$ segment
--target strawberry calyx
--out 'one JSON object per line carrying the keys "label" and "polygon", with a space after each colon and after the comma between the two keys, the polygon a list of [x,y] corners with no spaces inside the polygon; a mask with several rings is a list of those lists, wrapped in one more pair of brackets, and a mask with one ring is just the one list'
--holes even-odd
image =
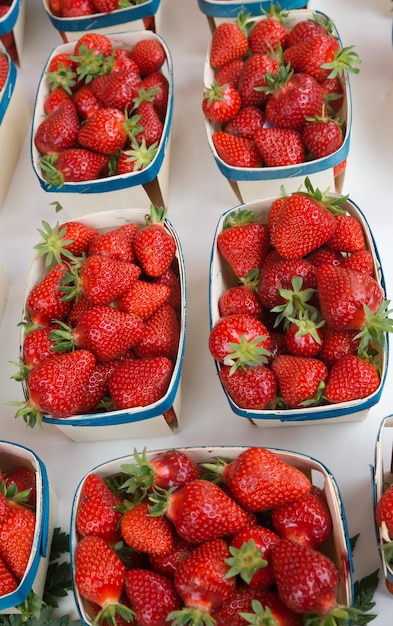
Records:
{"label": "strawberry calyx", "polygon": [[259,600],[253,599],[251,606],[253,612],[240,612],[239,614],[246,622],[248,624],[252,626],[278,626],[277,622],[273,616],[269,607],[268,606],[264,607]]}
{"label": "strawberry calyx", "polygon": [[245,277],[240,277],[239,280],[240,284],[245,286],[255,291],[257,289],[259,281],[259,276],[260,272],[259,268],[255,268],[249,272]]}
{"label": "strawberry calyx", "polygon": [[268,358],[271,354],[269,350],[259,344],[265,341],[268,335],[260,335],[250,340],[245,333],[239,336],[239,342],[228,342],[228,348],[230,351],[224,359],[224,365],[230,366],[230,374],[233,374],[238,368],[245,369],[250,366],[255,366],[266,363],[268,362]]}
{"label": "strawberry calyx", "polygon": [[160,207],[155,205],[150,205],[150,213],[145,215],[145,219],[146,225],[153,224],[163,224],[164,223],[167,211],[164,207]]}
{"label": "strawberry calyx", "polygon": [[50,341],[54,342],[52,349],[56,352],[68,352],[73,350],[77,347],[76,342],[73,331],[71,327],[65,323],[59,320],[55,322],[59,327],[51,331],[49,337]]}
{"label": "strawberry calyx", "polygon": [[267,18],[272,18],[284,23],[289,14],[287,10],[282,9],[279,3],[274,3],[272,2],[268,9],[262,9],[262,14]]}
{"label": "strawberry calyx", "polygon": [[237,15],[236,18],[235,22],[244,33],[248,38],[248,36],[250,31],[254,23],[251,19],[252,15],[251,13],[246,13],[244,9],[245,8],[242,8]]}
{"label": "strawberry calyx", "polygon": [[164,489],[158,486],[154,486],[154,487],[148,498],[151,503],[149,506],[149,513],[154,517],[159,517],[164,515],[169,506],[171,496],[177,489],[176,485],[168,489]]}
{"label": "strawberry calyx", "polygon": [[297,193],[308,197],[314,200],[329,210],[335,215],[341,215],[346,214],[345,210],[341,208],[341,205],[349,199],[349,195],[341,196],[329,195],[329,188],[322,192],[319,188],[314,188],[309,177],[306,177],[304,183],[306,191],[299,190]]}
{"label": "strawberry calyx", "polygon": [[244,226],[251,223],[255,222],[255,215],[251,210],[247,209],[241,209],[239,210],[230,212],[225,218],[223,226],[223,230],[230,228],[234,226]]}
{"label": "strawberry calyx", "polygon": [[214,102],[219,101],[224,101],[225,99],[224,94],[228,87],[228,83],[221,84],[214,80],[212,84],[208,87],[204,87],[204,96],[207,101],[207,106],[211,106]]}
{"label": "strawberry calyx", "polygon": [[139,89],[138,94],[133,100],[134,108],[137,108],[143,102],[149,102],[154,103],[154,96],[158,95],[160,94],[160,90],[157,86],[153,86],[147,89],[143,88],[143,87]]}
{"label": "strawberry calyx", "polygon": [[154,469],[147,458],[146,448],[145,447],[140,455],[135,448],[134,450],[134,457],[136,464],[123,464],[120,468],[122,472],[129,477],[121,484],[121,490],[129,493],[134,494],[141,490],[145,493],[154,485],[155,472]]}
{"label": "strawberry calyx", "polygon": [[14,380],[18,382],[22,382],[26,381],[27,378],[30,371],[31,371],[32,367],[27,365],[21,360],[18,362],[10,362],[17,367],[18,367],[18,371],[10,377]]}
{"label": "strawberry calyx", "polygon": [[15,482],[10,482],[7,488],[6,481],[0,481],[0,493],[10,502],[22,504],[28,508],[33,508],[28,504],[28,500],[31,492],[31,489],[32,488],[20,491],[19,490]]}
{"label": "strawberry calyx", "polygon": [[298,276],[294,276],[291,281],[292,289],[286,289],[279,286],[278,291],[285,302],[272,308],[272,313],[279,313],[274,323],[274,327],[278,326],[283,322],[284,331],[288,328],[292,320],[308,319],[318,323],[318,319],[320,316],[319,310],[308,302],[316,294],[316,289],[312,288],[302,289],[303,281],[302,277]]}
{"label": "strawberry calyx", "polygon": [[351,45],[340,49],[335,53],[333,61],[321,65],[321,68],[326,69],[330,69],[331,71],[328,77],[330,79],[338,77],[343,84],[345,80],[345,73],[351,73],[355,74],[359,73],[359,68],[358,66],[361,62],[358,54],[352,49],[356,46]]}
{"label": "strawberry calyx", "polygon": [[285,65],[281,63],[278,68],[276,73],[268,72],[265,76],[265,85],[254,87],[255,91],[262,91],[268,95],[272,95],[281,89],[285,85],[288,83],[294,74],[294,70],[290,64]]}
{"label": "strawberry calyx", "polygon": [[320,328],[325,324],[325,320],[319,318],[318,314],[315,311],[311,313],[311,317],[307,310],[304,312],[300,312],[298,318],[294,318],[290,317],[287,318],[289,322],[294,324],[297,326],[296,337],[302,337],[306,335],[310,335],[318,344],[322,344],[321,338],[317,331]]}
{"label": "strawberry calyx", "polygon": [[375,313],[365,304],[363,308],[365,315],[365,319],[362,330],[354,338],[360,340],[358,351],[358,355],[362,357],[369,356],[371,348],[374,356],[374,347],[383,347],[386,342],[386,337],[385,333],[389,332],[393,332],[393,319],[389,315],[393,314],[393,309],[389,309],[390,300],[383,300]]}
{"label": "strawberry calyx", "polygon": [[321,381],[318,386],[316,391],[312,398],[310,398],[301,402],[299,406],[303,407],[316,406],[323,404],[324,399],[325,401],[324,394],[326,383],[323,381]]}
{"label": "strawberry calyx", "polygon": [[63,63],[59,63],[58,69],[52,72],[46,72],[45,77],[46,77],[46,81],[50,86],[51,91],[54,91],[58,86],[62,87],[64,91],[70,95],[72,94],[72,88],[76,85],[77,81],[77,75],[73,69],[69,66],[65,66]]}
{"label": "strawberry calyx", "polygon": [[200,466],[208,471],[203,474],[203,478],[217,484],[223,481],[223,477],[225,469],[229,463],[220,457],[216,457],[214,463],[202,463]]}
{"label": "strawberry calyx", "polygon": [[35,406],[29,401],[25,402],[12,401],[8,403],[11,406],[20,407],[16,413],[15,418],[22,417],[27,426],[33,429],[36,426],[42,429],[42,424],[43,412],[39,408]]}
{"label": "strawberry calyx", "polygon": [[[304,626],[345,626],[348,624],[348,620],[355,624],[367,623],[369,620],[367,615],[361,610],[354,607],[350,607],[341,605],[337,605],[324,614],[313,614],[305,615],[304,620]],[[366,618],[365,622],[361,621]]]}
{"label": "strawberry calyx", "polygon": [[254,539],[251,539],[238,548],[229,545],[229,549],[232,556],[225,560],[230,567],[225,576],[227,578],[238,576],[246,583],[249,584],[254,574],[262,568],[266,567],[268,563],[266,559],[263,558],[263,554],[261,550],[257,548]]}
{"label": "strawberry calyx", "polygon": [[201,610],[196,608],[187,607],[182,609],[173,611],[167,616],[167,620],[171,621],[172,626],[216,626],[216,620],[207,613]]}
{"label": "strawberry calyx", "polygon": [[134,141],[131,142],[131,147],[128,149],[123,151],[123,154],[126,155],[126,162],[134,163],[134,171],[145,169],[152,162],[155,157],[157,153],[158,146],[158,142],[154,142],[154,143],[147,147],[145,138],[143,138],[140,145]]}
{"label": "strawberry calyx", "polygon": [[54,261],[61,263],[64,258],[74,261],[75,259],[74,255],[66,248],[73,243],[73,239],[65,239],[66,231],[66,226],[60,227],[58,221],[53,228],[44,219],[42,222],[42,228],[38,228],[37,230],[43,240],[34,246],[37,251],[37,258],[45,257],[45,267],[50,267]]}
{"label": "strawberry calyx", "polygon": [[127,622],[132,622],[135,617],[134,611],[130,608],[118,602],[111,602],[106,605],[102,607],[95,617],[93,621],[94,624],[99,624],[103,622],[107,622],[109,624],[116,624],[116,617],[117,615],[123,619]]}
{"label": "strawberry calyx", "polygon": [[55,166],[58,157],[58,153],[52,153],[42,157],[38,161],[38,165],[45,179],[50,187],[54,186],[60,188],[64,185],[64,178],[62,174]]}
{"label": "strawberry calyx", "polygon": [[79,47],[79,55],[71,56],[70,59],[78,64],[76,72],[77,72],[78,78],[86,84],[90,83],[96,76],[110,73],[114,65],[114,58],[112,55],[106,56],[100,52],[98,52],[93,48],[89,48],[84,44]]}

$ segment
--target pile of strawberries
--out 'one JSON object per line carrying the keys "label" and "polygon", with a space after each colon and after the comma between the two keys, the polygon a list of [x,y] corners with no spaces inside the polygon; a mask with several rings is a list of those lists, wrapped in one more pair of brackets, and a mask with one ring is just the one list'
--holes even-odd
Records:
{"label": "pile of strawberries", "polygon": [[[223,22],[214,30],[208,57],[214,78],[212,84],[206,84],[202,104],[204,114],[211,123],[210,129],[212,141],[218,155],[228,166],[250,168],[288,166],[325,157],[339,150],[346,135],[344,108],[347,72],[358,72],[359,59],[352,46],[342,49],[331,20],[322,15],[315,14],[312,19],[302,19],[294,25],[287,20],[288,12],[280,9],[279,5],[273,3],[262,19],[254,20],[242,11],[235,21]],[[337,163],[335,175],[338,175],[345,165]]]}
{"label": "pile of strawberries", "polygon": [[140,0],[49,0],[48,5],[52,14],[59,17],[68,18],[74,18],[101,13],[106,13],[132,7],[141,4]]}
{"label": "pile of strawberries", "polygon": [[146,168],[152,161],[160,148],[168,108],[169,82],[162,69],[166,61],[166,52],[162,43],[158,38],[141,38],[129,49],[125,47],[114,48],[111,39],[104,35],[96,33],[87,33],[78,40],[70,53],[60,52],[51,57],[44,76],[49,90],[43,102],[44,117],[33,131],[35,146],[39,152],[38,169],[50,186],[61,187],[64,183],[90,181],[101,178],[132,173]]}
{"label": "pile of strawberries", "polygon": [[306,617],[308,624],[336,623],[334,614],[344,619],[351,616],[351,608],[337,605],[337,589],[344,584],[333,558],[344,572],[350,571],[342,562],[348,555],[327,556],[326,544],[332,536],[333,523],[324,490],[313,485],[305,473],[268,448],[252,447],[227,460],[220,458],[208,463],[197,462],[190,451],[177,449],[162,451],[150,456],[134,453],[135,461],[121,465],[118,473],[109,475],[93,472],[87,475],[79,491],[74,517],[75,549],[72,556],[75,587],[87,616],[100,624],[115,616],[116,624],[137,623],[141,626],[157,626],[190,624],[212,626],[242,626],[248,624],[276,624],[282,626],[300,626]]}
{"label": "pile of strawberries", "polygon": [[[178,353],[181,325],[181,291],[176,241],[165,225],[165,210],[152,206],[144,226],[129,222],[108,231],[100,231],[81,222],[71,221],[51,228],[45,221],[41,233],[43,241],[37,245],[39,255],[46,257],[45,274],[29,291],[26,299],[21,368],[13,378],[24,382],[27,400],[18,410],[16,416],[22,416],[29,426],[40,425],[44,414],[57,418],[138,407],[144,407],[160,400],[168,390]],[[177,416],[170,407],[163,417],[169,422]]]}
{"label": "pile of strawberries", "polygon": [[17,465],[4,471],[0,470],[0,597],[14,592],[19,586],[21,581],[25,574],[32,550],[36,529],[36,479],[35,472],[22,465]]}
{"label": "pile of strawberries", "polygon": [[344,205],[347,197],[334,195],[313,188],[310,181],[305,179],[305,190],[277,197],[263,217],[245,206],[228,214],[216,241],[218,254],[232,279],[223,286],[218,302],[211,303],[214,312],[218,306],[219,315],[210,331],[208,348],[219,366],[219,377],[224,388],[238,407],[252,410],[297,409],[356,401],[369,396],[379,389],[384,369],[384,354],[387,332],[392,332],[393,326],[389,305],[377,276],[372,253],[368,248],[363,228],[355,212],[348,212]]}

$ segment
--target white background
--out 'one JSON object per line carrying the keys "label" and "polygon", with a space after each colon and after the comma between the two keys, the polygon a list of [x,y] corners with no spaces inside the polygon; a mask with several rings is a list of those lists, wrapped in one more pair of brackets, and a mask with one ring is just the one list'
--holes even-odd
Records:
{"label": "white background", "polygon": [[[332,472],[339,484],[347,515],[350,535],[361,533],[354,555],[356,580],[376,570],[380,565],[374,534],[370,466],[374,461],[374,447],[380,421],[392,412],[392,367],[389,372],[381,399],[363,422],[259,429],[231,412],[217,379],[215,367],[208,351],[208,269],[213,233],[220,214],[238,203],[228,184],[217,169],[207,143],[201,109],[204,62],[210,34],[205,16],[199,11],[196,0],[162,0],[161,34],[172,52],[174,67],[175,101],[172,131],[171,181],[168,216],[180,236],[186,263],[188,294],[188,326],[182,382],[181,427],[177,434],[162,438],[93,443],[75,443],[56,430],[31,430],[20,420],[14,419],[14,409],[7,402],[22,399],[21,388],[10,378],[16,369],[10,362],[18,360],[20,321],[26,277],[42,218],[54,223],[59,219],[32,171],[27,136],[6,200],[0,213],[0,261],[12,284],[0,329],[0,390],[2,402],[0,438],[32,447],[46,464],[51,483],[58,497],[58,525],[68,531],[73,494],[81,478],[93,467],[108,460],[132,453],[134,447],[153,449],[188,445],[259,445],[299,451],[322,461]],[[342,0],[334,2],[312,0],[310,6],[324,12],[334,20],[344,45],[354,45],[362,61],[360,73],[352,78],[353,116],[352,136],[344,189],[365,213],[376,240],[385,274],[388,298],[393,293],[392,256],[393,212],[391,199],[393,127],[391,12],[391,0]],[[25,93],[32,109],[40,73],[51,50],[62,43],[38,0],[27,0],[25,39],[20,76]],[[381,581],[375,597],[378,616],[373,625],[382,626],[391,622],[393,602]]]}

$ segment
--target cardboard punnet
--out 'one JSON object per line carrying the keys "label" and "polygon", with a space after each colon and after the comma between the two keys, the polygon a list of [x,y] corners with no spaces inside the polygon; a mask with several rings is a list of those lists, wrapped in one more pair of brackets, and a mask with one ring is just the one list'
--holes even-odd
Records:
{"label": "cardboard punnet", "polygon": [[167,45],[160,36],[150,31],[136,31],[109,35],[114,48],[124,47],[130,50],[136,42],[142,39],[155,39],[163,44],[166,55],[166,60],[161,70],[169,81],[168,107],[163,129],[163,133],[155,156],[151,163],[142,170],[127,174],[111,176],[87,182],[67,183],[60,187],[50,186],[44,178],[38,165],[40,154],[35,145],[34,140],[35,133],[42,119],[44,99],[50,90],[45,79],[45,69],[54,55],[61,53],[71,53],[74,47],[73,43],[62,44],[52,51],[45,66],[37,91],[33,115],[31,134],[31,158],[33,169],[42,188],[48,192],[48,202],[58,201],[71,217],[77,219],[91,212],[107,211],[113,208],[127,208],[132,206],[142,207],[148,210],[151,204],[168,207],[169,191],[170,147],[173,106],[173,71],[171,55]]}
{"label": "cardboard punnet", "polygon": [[[181,376],[185,345],[186,325],[186,282],[184,258],[179,238],[170,221],[166,218],[164,226],[176,241],[175,268],[179,275],[179,281],[181,293],[180,330],[178,354],[175,362],[171,379],[166,393],[160,400],[148,406],[97,413],[78,415],[60,419],[47,415],[43,416],[43,430],[58,429],[74,441],[79,442],[110,440],[130,438],[167,436],[176,432],[180,422],[181,396]],[[127,223],[134,223],[141,227],[145,225],[146,210],[140,208],[136,208],[90,214],[77,220],[104,232]],[[46,271],[44,260],[35,254],[32,261],[26,288],[26,297],[33,285],[42,278]],[[21,346],[23,345],[23,331],[22,329]],[[168,411],[170,416],[172,420],[168,419]]]}
{"label": "cardboard punnet", "polygon": [[[307,175],[315,187],[332,190],[341,193],[344,181],[346,160],[348,156],[350,144],[352,117],[352,106],[350,86],[348,76],[345,85],[343,104],[337,117],[344,126],[344,136],[342,145],[338,150],[329,156],[290,166],[249,168],[241,168],[228,165],[220,158],[215,148],[212,138],[213,133],[221,127],[205,118],[205,128],[208,142],[212,155],[219,170],[227,180],[234,192],[239,202],[249,202],[259,198],[271,197],[280,193],[280,188],[283,184],[288,193],[297,190]],[[300,21],[310,19],[315,15],[322,16],[329,19],[326,15],[318,11],[313,11],[306,9],[299,9],[294,11],[288,11],[288,21],[290,29]],[[214,80],[214,71],[210,64],[210,45],[205,59],[204,76],[204,87],[210,87]],[[335,28],[336,37],[340,40],[339,34]],[[254,21],[258,21],[266,18],[260,17]]]}
{"label": "cardboard punnet", "polygon": [[70,18],[58,17],[51,12],[49,0],[42,0],[43,6],[52,24],[58,31],[64,43],[75,41],[88,32],[96,32],[102,34],[109,35],[125,31],[146,29],[157,33],[160,31],[161,15],[161,0],[146,0],[144,2],[122,9],[106,13],[95,13],[91,15]]}
{"label": "cardboard punnet", "polygon": [[26,7],[26,0],[13,0],[10,5],[9,11],[4,16],[0,18],[0,38],[5,36],[6,40],[11,45],[7,46],[7,52],[8,52],[15,63],[20,66],[22,61],[24,34]]}
{"label": "cardboard punnet", "polygon": [[[339,580],[337,592],[337,600],[339,604],[347,606],[353,605],[353,564],[346,515],[338,484],[328,468],[319,461],[309,456],[291,451],[276,449],[269,449],[287,463],[297,467],[307,475],[312,483],[324,491],[332,520],[332,534],[321,550],[334,562],[339,572]],[[215,459],[220,458],[230,462],[246,449],[245,447],[207,446],[203,447],[188,447],[179,449],[188,454],[198,463],[213,463]],[[80,538],[76,529],[76,517],[83,484],[88,474],[80,481],[74,496],[71,517],[70,539],[71,567],[73,581],[75,573],[75,551]],[[90,473],[94,472],[105,478],[121,471],[121,465],[134,463],[133,457],[127,456],[108,461],[92,469]],[[80,595],[74,583],[73,584],[74,596],[81,620],[85,625],[92,626],[94,616],[87,602]],[[147,451],[147,459],[153,461],[155,454],[163,452],[163,450]]]}
{"label": "cardboard punnet", "polygon": [[[382,393],[388,368],[389,348],[389,339],[387,335],[381,356],[382,366],[380,385],[374,393],[363,399],[334,404],[299,409],[247,410],[237,406],[224,390],[231,408],[239,416],[250,420],[258,427],[270,427],[294,425],[310,425],[354,421],[358,421],[366,418],[369,408],[378,402]],[[281,196],[274,197],[243,204],[224,212],[219,218],[213,240],[210,265],[209,286],[209,296],[210,328],[212,328],[219,318],[218,300],[221,294],[228,288],[239,284],[228,264],[221,256],[217,248],[217,237],[223,229],[226,216],[233,211],[247,209],[253,212],[257,223],[267,224],[269,209],[273,201]],[[372,254],[374,266],[374,276],[380,285],[386,297],[384,277],[379,255],[373,236],[367,221],[361,210],[352,200],[348,199],[341,206],[347,213],[356,217],[362,226],[367,248]],[[215,362],[218,372],[220,366]]]}
{"label": "cardboard punnet", "polygon": [[30,449],[12,442],[0,441],[0,467],[3,473],[16,466],[21,465],[35,472],[36,478],[36,530],[31,555],[23,578],[15,591],[0,598],[0,614],[18,613],[17,606],[24,602],[32,589],[42,599],[44,589],[56,516],[57,502],[49,481],[45,466],[39,457]]}

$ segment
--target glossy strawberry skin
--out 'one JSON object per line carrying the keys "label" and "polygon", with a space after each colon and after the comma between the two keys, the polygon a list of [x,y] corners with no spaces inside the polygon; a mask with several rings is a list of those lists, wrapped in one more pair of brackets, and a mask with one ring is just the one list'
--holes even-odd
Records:
{"label": "glossy strawberry skin", "polygon": [[211,86],[210,88],[205,88],[205,93],[202,102],[202,109],[205,117],[211,121],[219,123],[223,123],[233,118],[239,112],[241,105],[241,99],[238,91],[230,84],[220,86],[216,84]]}
{"label": "glossy strawberry skin", "polygon": [[234,403],[241,408],[252,410],[265,410],[276,397],[277,385],[275,376],[269,367],[262,364],[245,369],[239,368],[231,374],[231,367],[223,365],[220,369],[219,375],[221,383]]}
{"label": "glossy strawberry skin", "polygon": [[41,122],[35,132],[34,139],[35,145],[41,154],[47,154],[56,153],[67,148],[74,147],[77,142],[80,125],[75,105],[71,100],[64,100],[52,114]]}
{"label": "glossy strawberry skin", "polygon": [[270,309],[278,305],[282,304],[284,300],[280,293],[279,288],[290,289],[293,277],[298,276],[302,278],[302,289],[312,288],[316,288],[316,272],[315,267],[304,258],[290,259],[284,259],[276,250],[272,250],[267,256],[262,265],[260,275],[257,291],[260,299],[263,305]]}
{"label": "glossy strawberry skin", "polygon": [[242,336],[249,342],[259,338],[258,346],[268,350],[270,343],[269,333],[265,325],[260,321],[248,315],[239,314],[219,318],[211,330],[209,336],[209,350],[214,359],[223,363],[234,350],[236,345],[240,343]]}
{"label": "glossy strawberry skin", "polygon": [[37,480],[35,471],[21,465],[17,465],[6,472],[4,476],[4,482],[7,489],[13,483],[14,483],[19,493],[25,491],[30,491],[26,501],[26,502],[33,510],[36,506],[37,490]]}
{"label": "glossy strawberry skin", "polygon": [[380,385],[380,377],[374,365],[362,359],[356,355],[345,355],[333,365],[328,378],[325,391],[325,395],[328,401],[332,403],[336,403],[357,400],[367,397],[376,391]]}
{"label": "glossy strawberry skin", "polygon": [[138,65],[141,75],[146,76],[151,73],[159,71],[165,62],[166,56],[164,48],[160,41],[153,39],[140,39],[134,45],[129,54],[130,58]]}
{"label": "glossy strawberry skin", "polygon": [[339,49],[339,43],[337,39],[322,33],[294,45],[287,49],[284,53],[284,59],[285,63],[290,63],[293,68],[298,72],[307,73],[318,81],[322,81],[327,78],[331,70],[320,66],[333,61],[335,54]]}
{"label": "glossy strawberry skin", "polygon": [[0,555],[13,575],[20,581],[24,576],[30,557],[33,545],[36,529],[36,513],[31,509],[18,503],[11,503],[6,518],[1,522],[0,545]]}
{"label": "glossy strawberry skin", "polygon": [[121,513],[115,510],[115,507],[121,507],[123,500],[112,492],[103,478],[95,473],[90,473],[85,479],[80,492],[76,514],[75,522],[77,531],[82,537],[93,535],[100,537],[109,543],[113,544],[117,542],[120,538],[118,527],[119,521],[121,517]]}
{"label": "glossy strawberry skin", "polygon": [[210,53],[209,57],[210,63],[213,68],[218,68],[233,60],[240,59],[247,53],[249,45],[246,35],[236,23],[224,22],[215,29],[212,39]]}
{"label": "glossy strawberry skin", "polygon": [[254,136],[255,143],[262,157],[265,167],[278,167],[294,165],[305,161],[305,149],[301,134],[297,131],[292,129],[274,128],[264,128],[257,130]]}
{"label": "glossy strawberry skin", "polygon": [[79,273],[81,289],[83,294],[91,304],[98,305],[109,304],[127,292],[140,276],[141,271],[139,266],[133,263],[118,260],[102,255],[92,255],[87,257]]}
{"label": "glossy strawberry skin", "polygon": [[104,107],[116,108],[122,111],[133,108],[133,101],[137,96],[142,83],[140,75],[138,72],[125,69],[98,76],[91,82],[91,91],[101,105]]}
{"label": "glossy strawberry skin", "polygon": [[325,157],[339,150],[343,143],[343,133],[341,127],[334,119],[328,118],[324,119],[318,120],[308,122],[303,130],[302,137],[304,143],[312,158],[317,159]]}
{"label": "glossy strawberry skin", "polygon": [[53,329],[53,326],[47,326],[43,328],[37,328],[35,329],[24,337],[23,346],[23,356],[24,364],[29,367],[33,367],[42,360],[51,354],[53,354],[52,349],[54,347],[55,343],[51,341],[49,336]]}
{"label": "glossy strawberry skin", "polygon": [[175,362],[178,353],[180,334],[180,327],[176,313],[172,306],[165,301],[151,316],[145,323],[143,336],[135,348],[135,354],[141,358],[164,356]]}
{"label": "glossy strawberry skin", "polygon": [[161,224],[156,223],[152,223],[138,231],[134,241],[134,249],[139,262],[147,275],[151,277],[157,277],[166,272],[170,267],[173,261],[176,250],[176,245],[175,241],[171,235]]}
{"label": "glossy strawberry skin", "polygon": [[231,287],[224,291],[219,298],[218,304],[220,316],[224,316],[241,313],[253,316],[257,319],[261,319],[263,315],[263,307],[255,290],[245,285],[240,285],[238,286]]}
{"label": "glossy strawberry skin", "polygon": [[264,89],[266,86],[266,74],[276,75],[279,67],[279,61],[275,58],[267,54],[255,54],[245,60],[239,76],[237,88],[239,92],[243,106],[256,106],[261,109],[265,107],[268,97],[267,93]]}
{"label": "glossy strawberry skin", "polygon": [[238,137],[229,133],[222,131],[215,131],[212,136],[213,143],[219,157],[228,165],[234,167],[242,167],[255,168],[262,166],[262,158],[253,140],[242,137]]}
{"label": "glossy strawberry skin", "polygon": [[115,108],[107,107],[103,107],[92,114],[80,128],[77,137],[78,142],[83,147],[107,155],[115,153],[122,149],[125,145],[127,140],[127,132],[125,126],[125,116],[123,112]]}
{"label": "glossy strawberry skin", "polygon": [[173,528],[168,519],[163,516],[153,517],[150,513],[148,502],[139,502],[125,512],[122,517],[120,523],[121,535],[126,544],[132,549],[149,554],[154,554],[163,555],[169,553],[173,546],[174,538]]}
{"label": "glossy strawberry skin", "polygon": [[[272,546],[280,540],[279,536],[276,532],[258,524],[252,524],[237,532],[230,540],[230,546],[240,551],[248,542],[253,542],[252,550],[244,552],[244,556],[250,553],[250,562],[255,549],[259,552],[262,558],[266,563],[262,566],[246,581],[252,589],[269,589],[274,583],[274,575],[270,557]],[[242,578],[242,573],[240,570],[240,575]],[[245,570],[247,566],[245,562]]]}
{"label": "glossy strawberry skin", "polygon": [[181,608],[181,601],[172,580],[155,572],[145,569],[134,568],[127,571],[125,578],[125,589],[131,607],[134,612],[140,626],[158,626],[167,623],[166,618],[171,612]]}
{"label": "glossy strawberry skin", "polygon": [[233,226],[224,224],[223,230],[218,234],[217,241],[217,247],[221,255],[227,260],[235,274],[239,278],[244,278],[253,270],[260,267],[268,252],[269,246],[269,232],[267,226],[253,222],[242,224],[235,223]]}
{"label": "glossy strawberry skin", "polygon": [[74,220],[70,221],[64,222],[59,226],[59,231],[65,229],[63,239],[70,240],[70,243],[65,246],[74,256],[82,256],[83,253],[87,253],[92,240],[97,236],[98,232],[95,228],[81,222]]}
{"label": "glossy strawberry skin", "polygon": [[290,128],[301,132],[306,124],[306,118],[322,115],[325,106],[323,90],[317,81],[308,74],[300,73],[295,75],[277,91],[271,95],[266,105],[265,111],[267,119],[275,126],[282,128]]}
{"label": "glossy strawberry skin", "polygon": [[80,148],[69,148],[61,151],[56,158],[54,165],[55,169],[61,174],[62,182],[80,182],[98,179],[108,162],[107,156],[88,150]]}
{"label": "glossy strawberry skin", "polygon": [[272,362],[272,368],[278,380],[278,385],[280,393],[284,401],[289,408],[299,408],[306,401],[312,401],[317,402],[317,395],[321,385],[327,381],[328,375],[328,370],[326,365],[316,357],[305,357],[290,355],[281,355]]}
{"label": "glossy strawberry skin", "polygon": [[256,131],[262,128],[265,122],[265,116],[263,111],[259,108],[250,104],[249,106],[242,106],[234,118],[227,122],[224,127],[225,132],[250,139],[254,138]]}
{"label": "glossy strawberry skin", "polygon": [[64,300],[64,295],[60,290],[61,283],[68,269],[65,263],[59,263],[52,269],[37,283],[33,286],[29,292],[26,303],[26,308],[30,318],[33,323],[39,326],[46,326],[51,323],[53,319],[64,319],[70,310],[70,303]]}
{"label": "glossy strawberry skin", "polygon": [[249,35],[249,39],[251,51],[255,54],[261,53],[266,54],[279,47],[283,50],[287,47],[288,30],[281,19],[278,19],[274,17],[266,17],[266,19],[257,21],[251,29]]}
{"label": "glossy strawberry skin", "polygon": [[146,281],[140,279],[132,286],[130,290],[119,299],[118,304],[120,309],[137,315],[144,321],[151,317],[155,311],[169,299],[170,295],[170,288],[168,285],[155,283]]}
{"label": "glossy strawberry skin", "polygon": [[0,597],[10,594],[16,590],[18,586],[18,583],[16,579],[10,571],[2,558],[0,556]]}
{"label": "glossy strawberry skin", "polygon": [[377,504],[375,515],[376,522],[380,528],[384,521],[385,525],[386,524],[389,535],[393,538],[393,489],[391,485],[384,492],[381,496]]}
{"label": "glossy strawberry skin", "polygon": [[123,363],[117,368],[111,377],[109,383],[109,390],[116,408],[129,408],[148,405],[158,401],[163,397],[167,390],[170,382],[173,370],[173,365],[171,361],[165,357],[151,357],[153,358],[138,359]]}

